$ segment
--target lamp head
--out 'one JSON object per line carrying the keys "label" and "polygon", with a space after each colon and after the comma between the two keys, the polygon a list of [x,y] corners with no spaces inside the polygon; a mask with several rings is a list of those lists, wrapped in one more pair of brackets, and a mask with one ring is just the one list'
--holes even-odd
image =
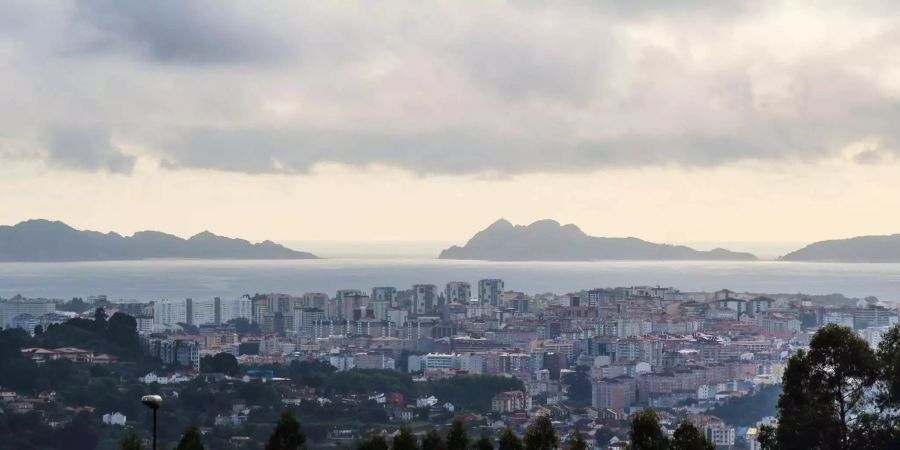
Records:
{"label": "lamp head", "polygon": [[157,395],[146,395],[141,398],[142,403],[146,406],[152,409],[157,409],[161,406],[162,400],[161,396]]}

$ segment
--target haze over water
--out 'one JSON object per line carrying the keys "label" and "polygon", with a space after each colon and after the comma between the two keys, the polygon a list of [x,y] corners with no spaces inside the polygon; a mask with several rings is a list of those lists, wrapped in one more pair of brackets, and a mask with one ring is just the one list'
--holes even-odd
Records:
{"label": "haze over water", "polygon": [[853,297],[875,296],[884,301],[900,302],[900,264],[797,263],[768,261],[740,262],[605,261],[601,262],[508,262],[452,261],[421,258],[398,259],[336,258],[322,260],[264,261],[157,260],[153,261],[48,263],[0,263],[0,297],[9,297],[19,294],[29,297],[66,298],[104,294],[114,299],[152,300],[168,298],[236,297],[246,293],[279,292],[298,295],[310,291],[320,291],[332,294],[339,288],[357,288],[367,291],[374,286],[392,286],[403,288],[422,283],[442,285],[451,280],[475,282],[482,278],[503,278],[507,288],[532,294],[546,292],[562,293],[599,287],[642,285],[672,286],[683,291],[710,291],[725,288],[740,292],[825,294],[840,293]]}

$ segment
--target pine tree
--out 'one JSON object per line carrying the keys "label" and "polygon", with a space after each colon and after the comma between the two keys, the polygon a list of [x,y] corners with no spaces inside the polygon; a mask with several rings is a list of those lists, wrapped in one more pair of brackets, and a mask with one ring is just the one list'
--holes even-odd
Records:
{"label": "pine tree", "polygon": [[558,448],[559,440],[548,416],[539,416],[526,430],[524,440],[525,450],[552,450]]}
{"label": "pine tree", "polygon": [[447,439],[446,446],[447,450],[468,450],[470,440],[463,423],[461,419],[457,418],[452,423],[450,428],[447,433]]}
{"label": "pine tree", "polygon": [[417,450],[417,446],[416,439],[409,428],[404,426],[399,429],[399,433],[393,439],[391,447],[392,450]]}
{"label": "pine tree", "polygon": [[176,450],[205,450],[199,429],[195,426],[191,426],[186,429],[181,439],[176,448]]}
{"label": "pine tree", "polygon": [[701,431],[689,421],[683,420],[674,432],[671,444],[670,450],[715,450],[715,445],[711,443]]}
{"label": "pine tree", "polygon": [[306,439],[300,424],[289,411],[285,410],[280,416],[277,424],[264,450],[297,450],[305,443]]}
{"label": "pine tree", "polygon": [[475,442],[473,446],[474,450],[494,450],[493,442],[487,435],[482,434],[480,438]]}
{"label": "pine tree", "polygon": [[512,430],[511,428],[507,427],[501,433],[499,437],[498,450],[523,450],[524,448],[522,441],[519,438]]}
{"label": "pine tree", "polygon": [[133,430],[129,429],[119,442],[119,450],[144,450],[143,443],[139,435]]}
{"label": "pine tree", "polygon": [[358,450],[388,450],[389,447],[386,440],[381,434],[375,434],[370,436],[358,445]]}
{"label": "pine tree", "polygon": [[629,450],[666,450],[669,445],[669,441],[667,437],[663,432],[660,426],[656,413],[651,409],[643,409],[633,415],[630,427],[630,441]]}
{"label": "pine tree", "polygon": [[422,449],[433,450],[447,450],[446,445],[442,437],[438,431],[434,429],[430,429],[425,435],[422,440]]}
{"label": "pine tree", "polygon": [[587,450],[587,444],[579,430],[576,429],[574,433],[572,444],[570,446],[570,450]]}

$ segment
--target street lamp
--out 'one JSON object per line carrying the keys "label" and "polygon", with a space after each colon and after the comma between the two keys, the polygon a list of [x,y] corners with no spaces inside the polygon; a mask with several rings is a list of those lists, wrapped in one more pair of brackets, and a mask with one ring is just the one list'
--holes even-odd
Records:
{"label": "street lamp", "polygon": [[158,395],[146,395],[141,398],[142,403],[153,411],[153,444],[152,449],[157,450],[157,411],[161,405],[162,401],[162,397]]}

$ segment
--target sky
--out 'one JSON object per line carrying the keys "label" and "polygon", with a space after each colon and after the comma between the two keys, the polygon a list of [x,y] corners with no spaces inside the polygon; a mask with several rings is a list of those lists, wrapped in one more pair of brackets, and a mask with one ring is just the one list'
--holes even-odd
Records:
{"label": "sky", "polygon": [[809,242],[821,239],[900,232],[900,7],[893,1],[748,1],[690,0],[518,2],[398,1],[360,2],[173,0],[126,2],[115,0],[2,0],[0,12],[0,225],[33,218],[59,219],[79,228],[124,233],[152,229],[188,236],[203,230],[255,240],[407,240],[462,241],[502,216],[517,224],[550,217],[600,236],[635,236],[660,242]]}

